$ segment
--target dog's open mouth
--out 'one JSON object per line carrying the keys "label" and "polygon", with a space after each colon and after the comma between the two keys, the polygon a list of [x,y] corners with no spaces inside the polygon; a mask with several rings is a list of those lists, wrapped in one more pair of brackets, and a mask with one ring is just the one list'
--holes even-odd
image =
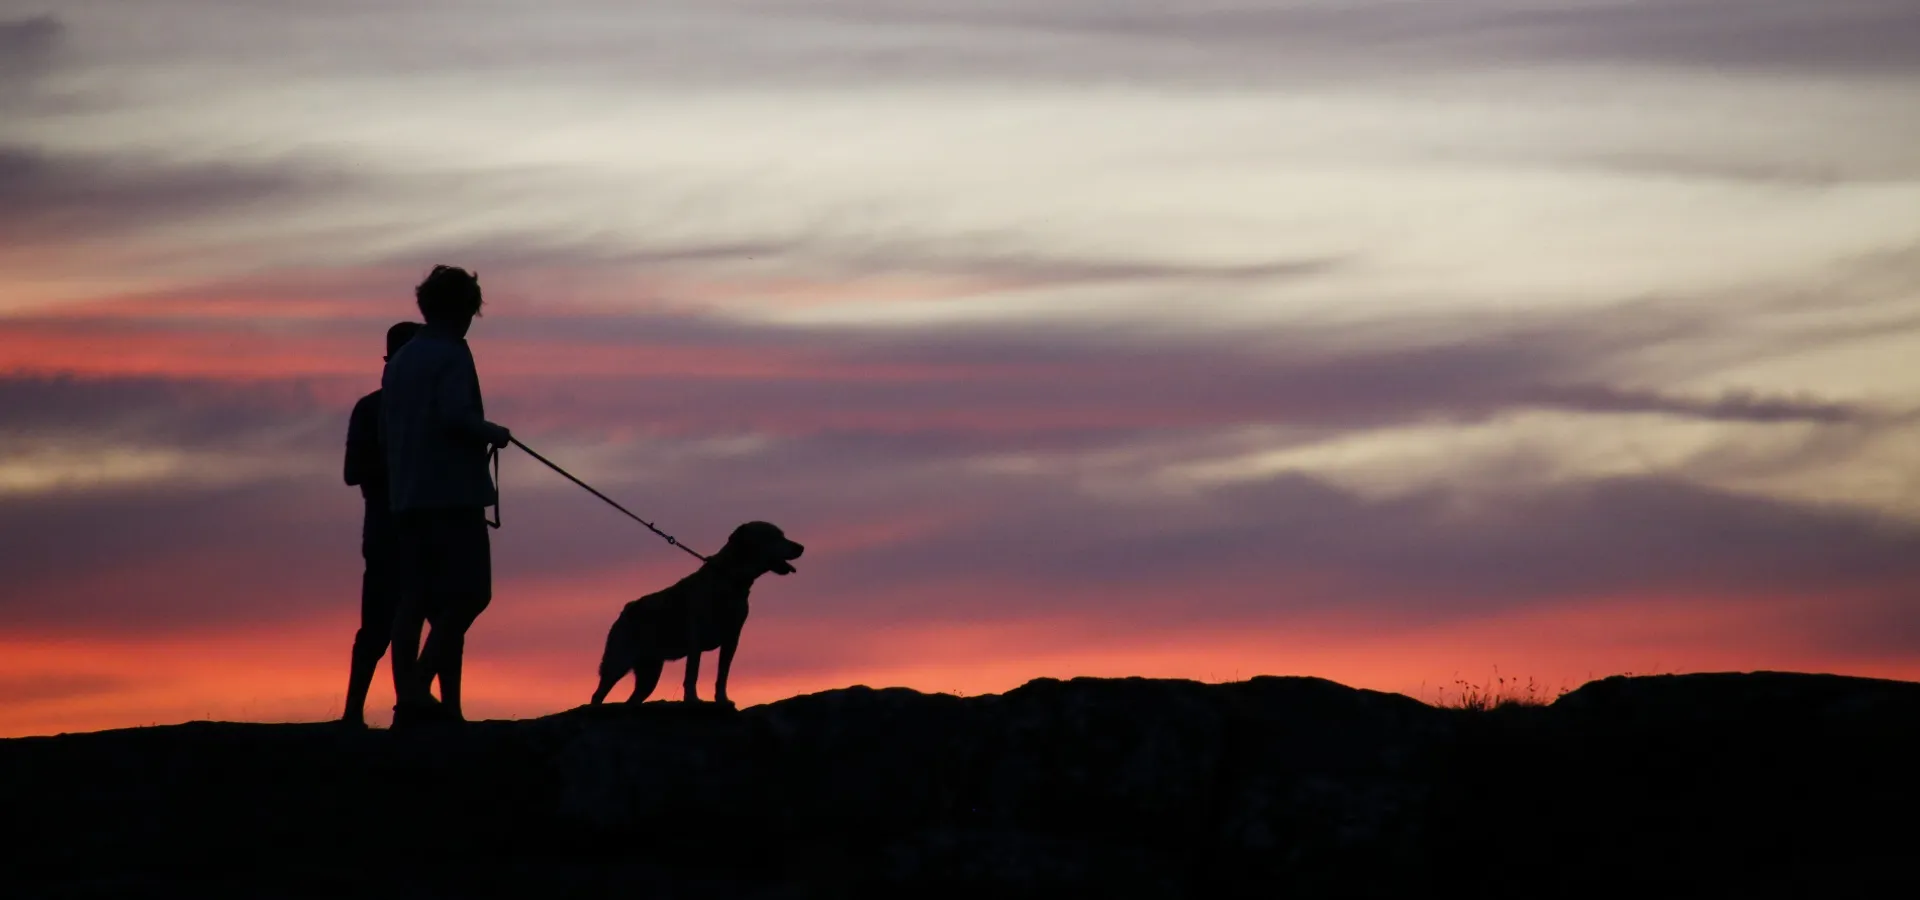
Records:
{"label": "dog's open mouth", "polygon": [[770,569],[773,573],[784,576],[796,572],[795,568],[789,564],[791,560],[799,558],[804,553],[804,547],[796,542],[788,541],[784,559],[776,559]]}

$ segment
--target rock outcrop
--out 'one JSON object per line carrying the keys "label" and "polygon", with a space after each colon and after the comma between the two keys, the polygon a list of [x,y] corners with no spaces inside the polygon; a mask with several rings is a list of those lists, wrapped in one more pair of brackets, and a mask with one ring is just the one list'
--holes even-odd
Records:
{"label": "rock outcrop", "polygon": [[1210,897],[1920,896],[1920,685],[1825,676],[1762,673],[1605,679],[1546,706],[1466,713],[1310,678],[1262,678],[1226,685],[1135,679],[1038,680],[1004,695],[966,698],[858,686],[736,711],[670,703],[584,708],[535,720],[482,722],[412,733],[354,732],[331,725],[192,724],[0,742],[0,809],[7,897],[478,897]]}

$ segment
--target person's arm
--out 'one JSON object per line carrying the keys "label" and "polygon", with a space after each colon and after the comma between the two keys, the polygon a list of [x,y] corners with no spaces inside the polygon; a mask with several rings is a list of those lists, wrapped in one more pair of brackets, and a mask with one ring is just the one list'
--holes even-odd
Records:
{"label": "person's arm", "polygon": [[376,479],[380,471],[378,425],[373,414],[374,407],[370,397],[363,397],[354,407],[350,415],[344,464],[344,480],[349,487],[367,484]]}
{"label": "person's arm", "polygon": [[462,351],[453,362],[442,369],[436,388],[435,408],[439,411],[442,427],[464,437],[496,447],[506,447],[512,436],[506,428],[485,420],[481,413],[480,398],[477,373],[470,354]]}

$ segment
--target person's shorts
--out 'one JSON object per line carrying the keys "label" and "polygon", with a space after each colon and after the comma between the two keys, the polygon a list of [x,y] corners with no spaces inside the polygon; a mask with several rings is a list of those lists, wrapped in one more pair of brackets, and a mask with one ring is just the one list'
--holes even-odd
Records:
{"label": "person's shorts", "polygon": [[363,545],[364,567],[361,598],[361,629],[372,634],[385,634],[389,632],[398,609],[401,592],[401,577],[397,550],[392,539],[381,542],[368,542]]}
{"label": "person's shorts", "polygon": [[420,598],[422,610],[429,620],[453,612],[476,615],[491,602],[491,566],[489,529],[483,507],[466,509],[412,510],[394,514],[399,568],[403,586]]}

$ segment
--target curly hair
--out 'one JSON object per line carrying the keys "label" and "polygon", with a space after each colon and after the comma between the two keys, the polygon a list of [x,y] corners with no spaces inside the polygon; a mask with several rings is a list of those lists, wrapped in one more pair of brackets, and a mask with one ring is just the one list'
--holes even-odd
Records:
{"label": "curly hair", "polygon": [[483,303],[477,275],[457,267],[437,265],[415,289],[416,303],[423,317],[429,322],[454,320],[478,316]]}

